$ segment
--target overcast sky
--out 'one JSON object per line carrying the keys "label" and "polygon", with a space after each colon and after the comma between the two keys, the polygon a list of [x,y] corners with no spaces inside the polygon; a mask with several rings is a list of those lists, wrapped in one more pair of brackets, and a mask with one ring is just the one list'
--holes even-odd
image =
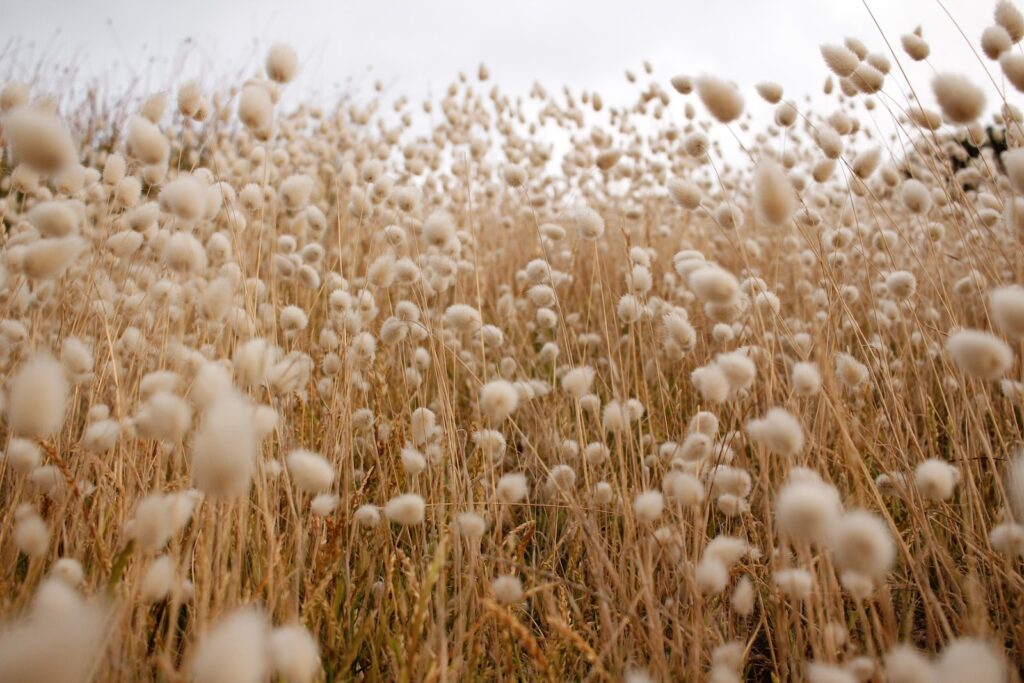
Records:
{"label": "overcast sky", "polygon": [[[525,94],[535,78],[551,89],[568,84],[575,90],[598,90],[610,106],[635,101],[636,87],[625,82],[625,68],[640,72],[642,60],[649,59],[664,85],[673,74],[714,73],[738,82],[750,103],[757,100],[751,87],[760,80],[778,80],[789,98],[820,92],[826,73],[817,45],[856,35],[870,48],[892,57],[885,40],[896,50],[921,99],[932,102],[929,83],[933,70],[962,72],[987,90],[992,108],[999,101],[984,68],[1001,84],[1000,73],[972,51],[983,29],[992,22],[993,0],[879,0],[803,0],[542,0],[365,0],[361,2],[305,0],[249,0],[229,2],[210,0],[0,0],[0,45],[8,45],[0,61],[0,76],[23,76],[39,61],[74,64],[80,79],[93,78],[119,83],[142,77],[140,89],[148,93],[197,76],[208,86],[223,84],[227,75],[249,75],[259,68],[267,46],[278,40],[293,44],[303,66],[299,80],[289,87],[291,97],[313,93],[332,99],[340,87],[367,93],[377,78],[387,84],[389,93],[419,96],[440,93],[460,69],[471,73],[482,60],[489,66],[493,81],[512,94]],[[899,36],[920,24],[933,51],[928,63],[911,63],[899,47]],[[885,91],[899,98],[901,77],[888,80]]]}

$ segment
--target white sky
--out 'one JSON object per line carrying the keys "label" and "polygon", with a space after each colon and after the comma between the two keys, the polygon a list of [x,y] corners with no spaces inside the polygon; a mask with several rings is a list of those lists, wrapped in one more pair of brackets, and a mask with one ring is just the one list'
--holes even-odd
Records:
{"label": "white sky", "polygon": [[[302,71],[297,82],[289,86],[288,101],[313,94],[330,103],[341,88],[366,94],[378,78],[388,86],[388,95],[406,94],[414,99],[441,92],[461,69],[472,75],[482,60],[505,93],[525,95],[535,78],[551,91],[568,83],[576,93],[583,89],[600,92],[609,107],[634,103],[638,86],[627,84],[623,71],[628,68],[642,76],[641,60],[648,59],[666,90],[671,75],[710,72],[738,82],[759,120],[767,106],[760,104],[752,86],[762,80],[775,80],[785,87],[787,99],[818,93],[827,74],[817,46],[855,35],[873,51],[891,55],[863,0],[431,0],[335,0],[237,0],[229,3],[212,0],[0,0],[0,78],[26,77],[44,55],[49,63],[74,64],[79,85],[87,79],[128,84],[134,75],[140,79],[135,95],[166,89],[195,76],[208,87],[235,81],[258,70],[267,46],[276,41],[290,42],[299,54]],[[991,23],[994,0],[865,0],[922,99],[931,104],[930,79],[935,71],[961,72],[986,89],[992,110],[1001,102],[994,83],[1003,84],[997,66],[974,53],[982,30]],[[933,51],[927,63],[913,63],[901,50],[898,36],[920,24]],[[884,91],[902,103],[903,80],[895,66]]]}
{"label": "white sky", "polygon": [[[562,2],[533,0],[364,0],[360,2],[300,0],[239,0],[231,3],[208,0],[0,0],[0,44],[22,39],[14,55],[23,67],[43,53],[71,62],[89,76],[150,72],[154,87],[166,87],[173,78],[235,73],[241,67],[255,67],[266,46],[279,39],[295,45],[305,66],[300,87],[323,91],[351,76],[367,86],[376,76],[411,96],[442,88],[459,69],[472,70],[483,59],[505,91],[524,91],[536,77],[547,86],[598,89],[610,101],[626,90],[624,68],[639,70],[641,60],[649,59],[664,80],[676,73],[715,72],[748,87],[763,79],[778,80],[792,96],[818,91],[825,72],[816,47],[823,42],[839,42],[846,34],[859,37],[875,52],[886,48],[861,0],[571,0]],[[937,0],[867,0],[896,50],[899,35],[921,23],[932,48],[931,64],[938,70],[961,70],[982,83],[981,67]],[[992,0],[942,0],[975,45],[982,29],[992,21]],[[923,90],[931,70],[926,65],[913,65]],[[0,74],[12,63],[10,51],[0,60]],[[156,70],[145,68],[150,57],[159,57]],[[195,46],[183,50],[184,39],[193,38]],[[184,68],[171,58],[185,54]]]}

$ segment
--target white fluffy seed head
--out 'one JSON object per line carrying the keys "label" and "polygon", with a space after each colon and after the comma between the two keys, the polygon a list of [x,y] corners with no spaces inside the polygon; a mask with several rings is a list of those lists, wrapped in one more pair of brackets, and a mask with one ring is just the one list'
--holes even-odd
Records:
{"label": "white fluffy seed head", "polygon": [[417,449],[410,447],[401,449],[400,455],[403,471],[410,476],[414,476],[424,471],[427,466],[427,461],[423,454]]}
{"label": "white fluffy seed head", "polygon": [[755,419],[747,422],[745,426],[746,431],[752,440],[760,444],[775,454],[786,457],[797,455],[803,449],[804,441],[803,430],[798,420],[784,408],[770,408],[763,418]]}
{"label": "white fluffy seed head", "polygon": [[384,507],[385,516],[393,523],[403,526],[411,526],[423,523],[425,516],[425,501],[420,495],[412,493],[398,495],[391,499]]}
{"label": "white fluffy seed head", "polygon": [[561,377],[561,386],[565,391],[578,400],[590,392],[596,374],[592,367],[586,366],[580,366],[569,370]]}
{"label": "white fluffy seed head", "polygon": [[173,443],[181,441],[192,424],[192,408],[180,397],[165,391],[157,391],[143,403],[133,417],[133,425],[138,437]]}
{"label": "white fluffy seed head", "polygon": [[71,202],[54,200],[37,204],[28,214],[27,218],[43,237],[66,237],[78,232],[79,224],[79,216]]}
{"label": "white fluffy seed head", "polygon": [[34,107],[18,107],[7,113],[3,120],[5,136],[9,142],[15,159],[41,174],[54,174],[77,160],[76,148],[68,130],[57,115]]}
{"label": "white fluffy seed head", "polygon": [[517,577],[509,575],[503,575],[494,579],[491,584],[491,587],[496,599],[503,604],[515,604],[522,601],[524,593],[521,580]]}
{"label": "white fluffy seed head", "polygon": [[833,73],[841,78],[849,77],[854,71],[860,63],[859,57],[850,49],[841,45],[825,44],[820,46],[820,52],[827,66]]}
{"label": "white fluffy seed head", "polygon": [[989,534],[989,540],[994,550],[1012,560],[1024,556],[1024,525],[1011,522],[1004,522],[992,528]]}
{"label": "white fluffy seed head", "polygon": [[919,35],[915,33],[908,33],[901,35],[901,45],[908,56],[915,61],[923,61],[930,55],[930,48],[927,42]]}
{"label": "white fluffy seed head", "polygon": [[1002,159],[1006,174],[1014,191],[1018,194],[1024,194],[1024,148],[1017,148],[1006,151],[1002,155]]}
{"label": "white fluffy seed head", "polygon": [[36,354],[21,366],[7,384],[7,424],[14,433],[26,437],[48,437],[60,430],[64,420],[69,388],[62,365],[47,354]]}
{"label": "white fluffy seed head", "polygon": [[303,449],[297,449],[290,452],[286,459],[287,467],[292,480],[298,488],[308,494],[314,495],[329,490],[334,478],[334,471],[330,464],[322,455]]}
{"label": "white fluffy seed head", "polygon": [[937,675],[936,683],[960,683],[968,680],[974,683],[1006,683],[1008,672],[1005,657],[994,645],[977,638],[960,638],[949,643],[945,648],[935,664],[935,671]]}
{"label": "white fluffy seed head", "polygon": [[1013,45],[1013,40],[1005,28],[997,24],[995,24],[986,28],[981,35],[980,43],[983,51],[988,58],[992,60],[997,60],[1002,55],[1010,50]]}
{"label": "white fluffy seed head", "polygon": [[993,321],[998,328],[1008,336],[1016,340],[1024,339],[1024,287],[1017,285],[1012,285],[993,290],[989,296],[989,300]]}
{"label": "white fluffy seed head", "polygon": [[526,169],[521,166],[513,164],[507,164],[502,169],[502,175],[504,180],[510,187],[517,188],[521,187],[526,183],[527,177]]}
{"label": "white fluffy seed head", "polygon": [[684,208],[692,210],[696,208],[700,205],[702,194],[700,188],[696,183],[680,178],[670,178],[666,184],[666,188],[671,198],[678,204]]}
{"label": "white fluffy seed head", "polygon": [[893,297],[900,300],[904,300],[910,298],[916,292],[917,282],[915,276],[911,273],[907,271],[896,271],[887,275],[885,282],[886,288]]}
{"label": "white fluffy seed head", "polygon": [[766,101],[771,104],[777,104],[781,99],[783,95],[783,88],[780,84],[773,82],[760,82],[754,86],[759,95]]}
{"label": "white fluffy seed head", "polygon": [[985,104],[985,96],[983,91],[962,75],[947,73],[943,73],[935,76],[932,82],[933,93],[945,117],[954,123],[961,124],[970,123],[975,120],[983,113]]}
{"label": "white fluffy seed head", "polygon": [[50,577],[41,582],[26,616],[20,619],[7,622],[0,643],[0,669],[5,681],[32,683],[59,681],[86,681],[94,674],[107,632],[105,624],[108,614],[102,606],[90,604],[67,582]]}
{"label": "white fluffy seed head", "polygon": [[501,423],[515,411],[518,405],[519,395],[512,383],[506,380],[491,380],[481,388],[479,400],[481,412],[493,423]]}
{"label": "white fluffy seed head", "polygon": [[691,77],[684,75],[677,75],[670,78],[670,83],[677,92],[684,95],[690,94],[693,89],[693,81]]}
{"label": "white fluffy seed head", "polygon": [[128,120],[126,137],[128,153],[145,165],[165,164],[170,154],[170,146],[167,139],[154,122],[143,116],[135,116]]}
{"label": "white fluffy seed head", "polygon": [[993,15],[996,24],[1000,26],[1006,31],[1013,43],[1020,42],[1024,35],[1024,16],[1021,12],[1011,0],[998,0],[995,6]]}
{"label": "white fluffy seed head", "polygon": [[595,240],[600,238],[604,234],[605,228],[605,224],[604,220],[598,212],[591,208],[586,206],[580,206],[575,209],[573,216],[579,238],[587,240]]}
{"label": "white fluffy seed head", "polygon": [[702,300],[718,304],[726,304],[732,302],[738,294],[739,286],[735,277],[727,271],[714,265],[709,265],[695,270],[689,274],[688,283],[691,290]]}
{"label": "white fluffy seed head", "polygon": [[918,215],[927,214],[932,205],[932,197],[929,188],[923,183],[915,179],[908,179],[902,184],[900,192],[901,198],[905,207],[913,214]]}
{"label": "white fluffy seed head", "polygon": [[925,655],[911,646],[905,645],[897,645],[889,650],[885,655],[884,660],[885,673],[889,683],[933,683],[935,679],[935,673],[932,665]]}
{"label": "white fluffy seed head", "polygon": [[41,465],[43,457],[41,449],[32,440],[20,438],[14,438],[10,441],[6,454],[6,460],[9,466],[22,475],[28,475],[37,467]]}
{"label": "white fluffy seed head", "polygon": [[748,575],[743,575],[736,584],[730,600],[730,604],[734,612],[742,617],[747,617],[751,615],[753,611],[756,597],[753,583]]}
{"label": "white fluffy seed head", "polygon": [[709,75],[705,75],[698,78],[696,82],[697,92],[701,100],[710,113],[721,123],[728,123],[738,118],[744,111],[744,100],[738,89],[734,84],[717,77]]}
{"label": "white fluffy seed head", "polygon": [[666,473],[662,481],[662,490],[666,497],[684,507],[692,507],[700,505],[704,501],[705,495],[704,486],[696,476],[674,469]]}
{"label": "white fluffy seed head", "polygon": [[31,558],[37,558],[45,556],[49,549],[50,535],[48,526],[39,514],[34,509],[30,509],[16,511],[13,533],[13,539],[16,546],[22,553]]}
{"label": "white fluffy seed head", "polygon": [[866,365],[865,365],[849,354],[843,353],[837,353],[835,359],[835,367],[836,375],[842,384],[851,389],[855,389],[861,386],[869,377],[869,371]]}
{"label": "white fluffy seed head", "polygon": [[664,497],[660,491],[649,490],[638,494],[634,501],[633,509],[637,519],[642,523],[649,524],[653,523],[659,519],[664,509]]}
{"label": "white fluffy seed head", "polygon": [[728,378],[720,367],[714,365],[697,368],[691,372],[690,378],[695,388],[704,400],[714,403],[723,403],[729,398],[730,386]]}
{"label": "white fluffy seed head", "polygon": [[842,506],[836,489],[820,480],[791,480],[780,489],[775,502],[775,511],[776,525],[780,533],[797,543],[824,543],[828,541],[842,512]]}
{"label": "white fluffy seed head", "polygon": [[776,571],[773,578],[775,584],[785,596],[794,601],[800,601],[808,599],[812,593],[814,585],[813,578],[809,572],[803,569],[794,568]]}
{"label": "white fluffy seed head", "polygon": [[37,240],[25,247],[21,261],[22,269],[26,276],[33,280],[41,281],[55,279],[64,273],[82,254],[87,248],[87,243],[76,235],[62,238],[53,238]]}
{"label": "white fluffy seed head", "polygon": [[192,477],[198,489],[215,498],[232,498],[241,496],[248,492],[256,464],[257,442],[253,408],[245,397],[233,391],[228,391],[218,396],[204,413],[202,426],[193,438]]}
{"label": "white fluffy seed head", "polygon": [[483,535],[486,529],[486,522],[484,518],[478,514],[473,512],[463,512],[458,515],[456,519],[457,528],[460,535],[470,541],[475,542],[479,542]]}
{"label": "white fluffy seed head", "polygon": [[151,562],[144,575],[139,590],[140,598],[147,603],[154,603],[164,600],[170,593],[174,586],[175,576],[175,566],[172,558],[167,555],[162,555]]}
{"label": "white fluffy seed head", "polygon": [[364,504],[357,508],[354,514],[355,521],[361,526],[368,528],[374,528],[380,523],[380,510],[376,505],[368,504]]}
{"label": "white fluffy seed head", "polygon": [[496,485],[496,494],[499,501],[506,504],[514,504],[523,501],[529,493],[529,487],[526,476],[521,473],[509,473],[500,477]]}
{"label": "white fluffy seed head", "polygon": [[239,97],[238,106],[238,115],[243,124],[255,134],[261,135],[269,132],[273,122],[273,101],[267,88],[259,84],[251,84],[244,87]]}
{"label": "white fluffy seed head", "polygon": [[791,183],[782,167],[776,162],[769,159],[765,159],[759,163],[755,171],[754,180],[754,202],[760,219],[769,225],[777,227],[786,224],[796,207],[796,197]]}
{"label": "white fluffy seed head", "polygon": [[798,362],[793,365],[791,376],[791,382],[793,390],[796,395],[805,397],[817,395],[821,390],[822,382],[821,376],[816,364],[809,362]]}
{"label": "white fluffy seed head", "polygon": [[271,46],[266,56],[265,65],[267,76],[277,83],[287,83],[293,80],[298,70],[298,58],[293,48],[286,44],[278,43]]}
{"label": "white fluffy seed head", "polygon": [[291,683],[312,683],[320,669],[320,652],[318,644],[306,628],[299,624],[291,624],[272,629],[267,644],[270,669],[279,676]]}
{"label": "white fluffy seed head", "polygon": [[266,649],[269,628],[265,617],[261,611],[253,608],[244,608],[219,619],[211,630],[200,638],[193,654],[191,663],[192,679],[195,683],[257,683],[266,679],[270,673]]}
{"label": "white fluffy seed head", "polygon": [[729,578],[729,570],[723,563],[713,558],[706,557],[696,564],[694,571],[694,579],[699,591],[706,596],[720,593],[726,588]]}
{"label": "white fluffy seed head", "polygon": [[730,386],[731,391],[736,392],[750,388],[756,377],[756,365],[747,353],[739,351],[718,354],[715,358],[715,366],[720,369],[725,376]]}
{"label": "white fluffy seed head", "polygon": [[834,559],[837,567],[843,571],[852,571],[871,577],[880,578],[891,568],[896,556],[896,548],[888,527],[879,516],[863,510],[856,510],[844,514],[836,525],[832,542]]}
{"label": "white fluffy seed head", "polygon": [[996,380],[1006,374],[1013,362],[1013,352],[1005,342],[994,335],[980,330],[965,329],[953,332],[946,341],[946,348],[958,367],[966,373],[985,380]]}
{"label": "white fluffy seed head", "polygon": [[51,570],[51,576],[62,581],[72,588],[76,588],[81,585],[85,578],[85,574],[82,565],[77,559],[73,558],[64,557],[57,560],[54,564]]}
{"label": "white fluffy seed head", "polygon": [[915,468],[914,481],[920,495],[927,500],[938,501],[944,501],[950,499],[959,480],[959,470],[949,463],[935,458],[931,458],[922,462]]}

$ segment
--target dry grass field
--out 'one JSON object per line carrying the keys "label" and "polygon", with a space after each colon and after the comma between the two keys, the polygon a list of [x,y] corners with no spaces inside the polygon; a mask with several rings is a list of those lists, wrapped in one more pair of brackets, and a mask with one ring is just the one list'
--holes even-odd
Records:
{"label": "dry grass field", "polygon": [[[733,74],[674,75],[648,63],[627,74],[635,99],[615,108],[588,90],[506,92],[481,64],[426,102],[382,91],[360,102],[285,104],[301,62],[293,48],[278,43],[248,80],[213,89],[190,81],[133,101],[66,95],[42,82],[6,82],[0,92],[0,382],[0,682],[145,681],[236,683],[332,681],[767,681],[933,683],[1018,683],[1024,652],[1024,367],[1024,114],[1024,15],[1002,0],[983,36],[970,36],[978,63],[947,64],[919,28],[887,43],[880,34],[822,45],[814,100]],[[907,85],[900,73],[910,61],[928,61],[934,77]],[[891,122],[890,132],[868,125],[868,113]]]}

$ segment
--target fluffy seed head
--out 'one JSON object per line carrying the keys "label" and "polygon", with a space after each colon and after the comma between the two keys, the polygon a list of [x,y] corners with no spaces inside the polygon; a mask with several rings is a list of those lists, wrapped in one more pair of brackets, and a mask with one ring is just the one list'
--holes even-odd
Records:
{"label": "fluffy seed head", "polygon": [[407,493],[392,498],[384,507],[385,516],[393,523],[403,526],[411,526],[423,523],[425,516],[425,501],[419,494]]}
{"label": "fluffy seed head", "polygon": [[523,597],[523,590],[522,583],[519,578],[509,575],[503,575],[494,579],[491,584],[492,591],[499,602],[506,604],[515,604],[522,601]]}
{"label": "fluffy seed head", "polygon": [[891,567],[895,559],[896,548],[888,527],[881,518],[867,511],[857,510],[844,514],[836,526],[833,539],[833,553],[836,565],[841,571],[853,571],[871,577],[882,577]]}
{"label": "fluffy seed head", "polygon": [[771,160],[764,160],[759,163],[755,172],[754,185],[754,201],[760,218],[766,223],[772,226],[780,226],[788,221],[796,206],[796,200],[792,185],[782,168],[779,164]]}
{"label": "fluffy seed head", "polygon": [[268,627],[265,616],[256,609],[244,608],[220,619],[207,634],[201,637],[195,649],[191,662],[192,680],[196,683],[258,683],[266,679],[269,673],[266,646]]}
{"label": "fluffy seed head", "polygon": [[99,606],[88,603],[74,588],[62,580],[51,578],[45,580],[39,585],[28,612],[23,618],[6,623],[0,639],[0,669],[4,680],[13,683],[37,683],[61,681],[77,682],[87,680],[94,671],[102,649],[102,643],[107,632],[105,626],[106,610]]}
{"label": "fluffy seed head", "polygon": [[510,473],[502,476],[498,481],[496,487],[496,494],[499,501],[508,504],[512,504],[520,502],[526,498],[529,492],[529,486],[525,475],[521,473]]}
{"label": "fluffy seed head", "polygon": [[520,397],[514,386],[506,380],[493,380],[483,386],[480,391],[480,408],[482,412],[493,423],[501,423],[515,411]]}
{"label": "fluffy seed head", "polygon": [[968,681],[975,683],[1005,683],[1008,673],[1005,659],[1002,653],[989,643],[976,638],[960,638],[948,644],[935,664],[935,671],[937,675],[937,683],[950,683]]}
{"label": "fluffy seed head", "polygon": [[995,22],[1005,30],[1014,43],[1020,42],[1024,36],[1024,16],[1021,12],[1011,0],[998,0],[995,6],[993,15]]}
{"label": "fluffy seed head", "polygon": [[483,517],[478,514],[471,512],[463,512],[458,515],[456,519],[457,527],[460,535],[471,541],[478,542],[482,537],[486,529],[486,522]]}
{"label": "fluffy seed head", "polygon": [[127,148],[130,155],[146,165],[152,165],[166,163],[170,153],[170,146],[166,137],[155,124],[147,118],[140,116],[134,116],[127,122]]}
{"label": "fluffy seed head", "polygon": [[8,383],[7,423],[13,432],[22,436],[46,438],[57,432],[63,424],[69,389],[62,365],[47,354],[37,354],[22,365]]}
{"label": "fluffy seed head", "polygon": [[951,498],[959,478],[959,471],[949,463],[935,458],[931,458],[922,462],[915,468],[914,481],[919,492],[924,499],[935,501],[944,501]]}
{"label": "fluffy seed head", "polygon": [[816,364],[809,362],[799,362],[794,364],[791,374],[791,381],[794,393],[799,396],[812,396],[816,395],[820,392],[822,383],[821,376]]}
{"label": "fluffy seed head", "polygon": [[849,77],[861,62],[858,56],[848,48],[840,45],[826,44],[820,46],[820,51],[827,67],[838,76],[842,78]]}
{"label": "fluffy seed head", "polygon": [[978,330],[965,329],[951,333],[946,342],[946,349],[959,368],[970,375],[987,380],[995,380],[1006,374],[1013,362],[1013,352],[1005,342],[990,333]]}
{"label": "fluffy seed head", "polygon": [[56,173],[73,162],[77,162],[75,146],[68,131],[59,118],[54,114],[34,108],[19,107],[8,113],[3,120],[5,137],[10,141],[15,159],[39,173],[48,174]]}
{"label": "fluffy seed head", "polygon": [[273,102],[267,88],[258,84],[251,84],[244,87],[239,97],[238,106],[238,115],[243,124],[254,133],[259,134],[269,131],[273,120]]}
{"label": "fluffy seed head", "polygon": [[980,41],[982,49],[986,56],[992,60],[997,60],[1002,55],[1007,52],[1012,48],[1013,42],[1011,37],[1004,27],[996,24],[986,28],[982,33]]}
{"label": "fluffy seed head", "polygon": [[688,281],[689,286],[694,293],[703,300],[718,304],[727,304],[734,300],[738,294],[739,286],[734,276],[720,267],[710,265],[695,270],[690,273]]}
{"label": "fluffy seed head", "polygon": [[669,194],[674,201],[684,208],[693,210],[700,205],[702,194],[699,186],[692,182],[679,178],[670,178],[666,184],[666,188]]}
{"label": "fluffy seed head", "polygon": [[144,574],[140,588],[140,598],[147,603],[154,603],[165,599],[173,588],[175,577],[175,568],[172,558],[166,554],[152,561]]}
{"label": "fluffy seed head", "polygon": [[802,427],[795,417],[784,408],[770,408],[763,418],[755,419],[747,422],[745,428],[751,439],[780,456],[789,457],[796,455],[803,449],[804,439]]}
{"label": "fluffy seed head", "polygon": [[293,48],[286,44],[278,43],[271,46],[266,56],[265,67],[268,77],[279,83],[287,83],[293,80],[298,70],[298,58]]}
{"label": "fluffy seed head", "polygon": [[985,97],[984,92],[965,77],[957,74],[944,73],[935,76],[932,82],[932,89],[938,103],[945,117],[954,123],[964,124],[972,122],[982,114],[985,104]]}
{"label": "fluffy seed head", "polygon": [[661,492],[651,490],[640,493],[635,499],[633,507],[635,515],[640,522],[649,524],[655,522],[661,515],[664,509],[664,499]]}
{"label": "fluffy seed head", "polygon": [[286,460],[289,473],[297,487],[308,494],[317,494],[329,490],[334,478],[334,470],[324,457],[317,453],[301,449],[297,449],[290,452]]}
{"label": "fluffy seed head", "polygon": [[581,366],[569,370],[561,377],[561,386],[565,391],[578,400],[590,392],[595,376],[595,371],[590,366]]}
{"label": "fluffy seed head", "polygon": [[85,241],[75,236],[37,240],[25,248],[22,258],[22,268],[26,276],[31,279],[39,281],[57,278],[67,270],[86,249]]}
{"label": "fluffy seed head", "polygon": [[320,669],[320,652],[318,644],[307,630],[300,624],[292,624],[272,629],[267,644],[267,651],[271,670],[290,683],[311,683]]}
{"label": "fluffy seed head", "polygon": [[699,97],[712,116],[722,123],[728,123],[738,118],[744,111],[744,101],[738,89],[734,84],[714,76],[704,75],[697,79],[696,86]]}
{"label": "fluffy seed head", "polygon": [[591,208],[584,206],[579,206],[574,213],[574,221],[580,238],[587,240],[595,240],[600,238],[604,234],[605,228],[604,220],[601,215]]}
{"label": "fluffy seed head", "polygon": [[203,415],[203,423],[193,439],[192,476],[198,489],[215,498],[231,498],[243,495],[248,492],[256,462],[257,440],[252,407],[242,395],[231,390],[217,397]]}
{"label": "fluffy seed head", "polygon": [[776,498],[775,507],[776,524],[779,532],[795,542],[822,543],[828,540],[842,512],[842,507],[836,489],[820,480],[791,481],[783,486]]}

